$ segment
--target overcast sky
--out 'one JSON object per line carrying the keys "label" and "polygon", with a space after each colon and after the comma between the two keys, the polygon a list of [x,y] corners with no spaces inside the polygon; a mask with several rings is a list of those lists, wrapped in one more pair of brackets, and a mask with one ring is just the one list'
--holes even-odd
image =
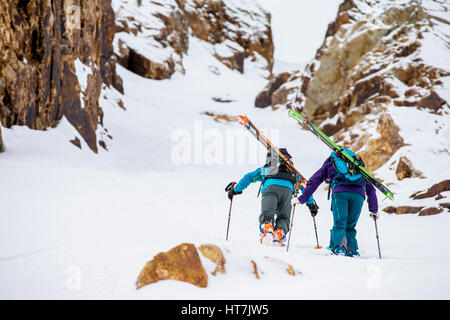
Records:
{"label": "overcast sky", "polygon": [[316,51],[323,42],[328,24],[335,19],[338,7],[342,0],[258,0],[261,6],[272,14],[272,29],[275,48],[275,59],[290,63],[297,64],[303,63],[308,61],[314,57]]}

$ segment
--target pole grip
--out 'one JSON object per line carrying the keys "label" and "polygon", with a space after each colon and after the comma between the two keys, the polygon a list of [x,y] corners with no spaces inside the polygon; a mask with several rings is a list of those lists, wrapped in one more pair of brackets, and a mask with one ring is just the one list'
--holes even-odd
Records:
{"label": "pole grip", "polygon": [[231,182],[226,186],[225,191],[227,192],[231,190],[231,188],[234,188],[234,185],[237,183],[233,181],[234,182]]}

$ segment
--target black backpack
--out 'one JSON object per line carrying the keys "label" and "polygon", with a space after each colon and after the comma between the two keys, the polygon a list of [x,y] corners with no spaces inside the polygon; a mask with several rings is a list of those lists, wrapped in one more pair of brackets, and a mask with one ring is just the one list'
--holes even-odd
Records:
{"label": "black backpack", "polygon": [[[266,172],[265,176],[262,181],[261,185],[259,189],[261,189],[264,183],[268,179],[281,179],[290,181],[294,186],[297,180],[295,175],[292,171],[288,169],[286,161],[278,155],[278,153],[268,150],[266,157],[266,163],[263,168],[266,168]],[[291,155],[288,152],[286,148],[280,148],[279,150],[291,164],[293,164]],[[260,192],[259,190],[258,196]]]}

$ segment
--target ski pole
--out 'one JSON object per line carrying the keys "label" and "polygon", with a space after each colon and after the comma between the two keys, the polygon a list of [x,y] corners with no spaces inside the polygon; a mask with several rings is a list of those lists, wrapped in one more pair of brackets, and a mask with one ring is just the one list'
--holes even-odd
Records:
{"label": "ski pole", "polygon": [[317,244],[315,248],[317,249],[321,249],[322,248],[319,244],[318,238],[317,229],[316,223],[315,216],[312,216],[314,225],[315,232],[316,242]]}
{"label": "ski pole", "polygon": [[[228,218],[227,230],[226,235],[226,241],[228,241],[229,228],[230,224],[231,214],[233,198],[231,196],[230,202]],[[227,192],[231,190],[233,188],[234,190],[234,184],[235,186],[236,182],[231,182],[226,186],[225,191]]]}
{"label": "ski pole", "polygon": [[291,236],[292,232],[293,222],[295,210],[296,205],[294,204],[291,216],[291,221],[288,240],[286,251],[288,252],[290,243]]}
{"label": "ski pole", "polygon": [[377,225],[376,219],[375,217],[373,218],[374,220],[376,235],[377,243],[378,247],[379,259],[381,259],[381,252],[380,248],[379,237]]}

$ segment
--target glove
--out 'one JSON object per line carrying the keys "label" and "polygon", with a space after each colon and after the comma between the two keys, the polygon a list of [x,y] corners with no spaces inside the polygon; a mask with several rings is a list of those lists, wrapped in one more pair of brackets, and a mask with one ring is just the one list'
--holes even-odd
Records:
{"label": "glove", "polygon": [[291,200],[291,204],[292,206],[299,205],[300,205],[300,203],[297,197],[295,195]]}
{"label": "glove", "polygon": [[378,212],[371,212],[370,215],[371,218],[375,220],[379,219],[380,216]]}
{"label": "glove", "polygon": [[311,204],[307,204],[308,208],[309,208],[310,212],[313,217],[317,215],[319,207],[318,206],[315,201],[314,199],[314,202]]}
{"label": "glove", "polygon": [[228,197],[231,201],[234,195],[237,195],[242,194],[242,191],[237,192],[233,190],[235,189],[234,188],[230,188],[230,190],[228,192]]}

